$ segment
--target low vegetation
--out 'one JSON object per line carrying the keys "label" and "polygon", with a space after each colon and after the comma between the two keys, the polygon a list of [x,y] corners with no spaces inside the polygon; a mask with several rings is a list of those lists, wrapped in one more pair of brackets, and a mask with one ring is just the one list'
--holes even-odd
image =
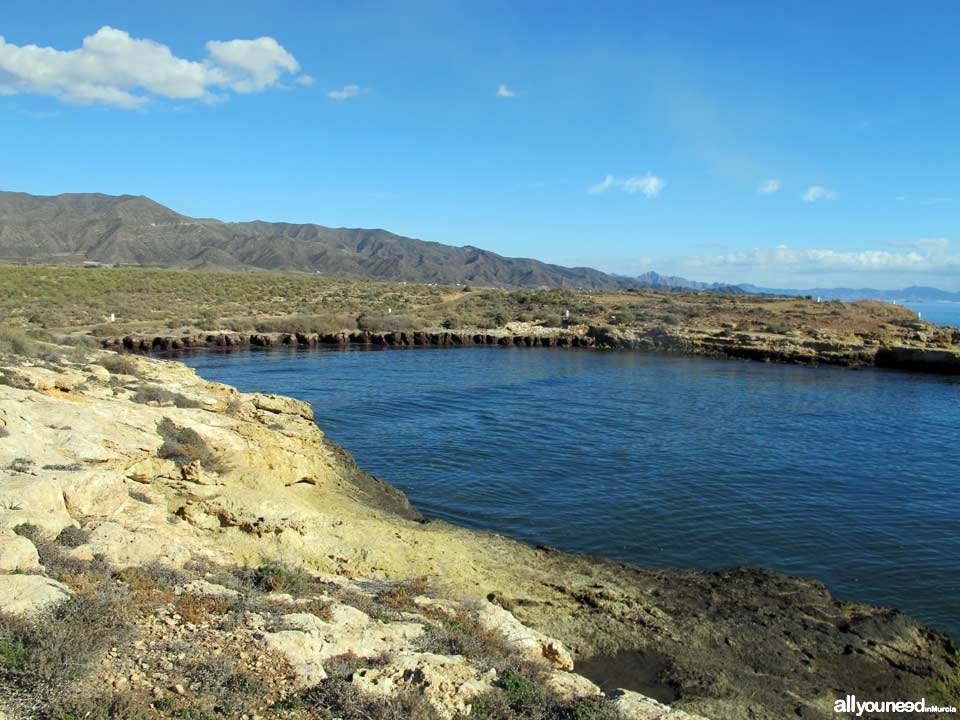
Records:
{"label": "low vegetation", "polygon": [[198,461],[204,469],[213,472],[222,473],[229,469],[229,465],[223,460],[195,430],[177,425],[168,418],[164,418],[158,425],[158,431],[164,441],[158,452],[158,456],[165,459],[173,460],[178,466],[183,467]]}
{"label": "low vegetation", "polygon": [[[383,282],[325,277],[303,273],[236,273],[145,268],[83,268],[20,266],[0,266],[0,317],[5,317],[8,328],[0,331],[0,352],[36,353],[37,332],[47,337],[68,332],[76,343],[77,331],[97,337],[115,337],[132,333],[174,334],[192,332],[277,332],[328,333],[363,330],[383,332],[417,329],[493,329],[512,323],[528,323],[545,327],[610,326],[622,330],[677,326],[778,333],[828,330],[836,335],[869,337],[889,333],[914,333],[917,318],[908,309],[883,303],[818,303],[811,299],[646,290],[615,292],[538,289],[513,290]],[[113,360],[111,372],[124,373],[133,369]]]}
{"label": "low vegetation", "polygon": [[[372,586],[362,593],[351,593],[338,586],[320,582],[306,571],[273,560],[250,568],[227,568],[194,560],[181,572],[154,565],[117,570],[100,560],[82,561],[71,557],[70,550],[90,538],[85,531],[75,528],[64,531],[53,541],[35,526],[23,525],[16,530],[35,543],[49,575],[71,587],[71,597],[30,620],[0,613],[0,695],[26,717],[41,720],[90,720],[163,718],[173,720],[216,720],[247,717],[344,720],[440,720],[440,715],[421,692],[412,690],[389,698],[363,694],[351,680],[356,672],[389,664],[390,655],[362,659],[349,654],[324,660],[327,678],[304,690],[295,690],[288,667],[257,650],[252,653],[229,648],[230,634],[253,611],[271,625],[285,612],[312,612],[312,604],[288,596],[310,599],[322,595],[350,605],[362,596],[361,610],[379,607],[397,612],[385,622],[402,619],[400,613],[415,608],[412,597],[432,590],[424,578]],[[488,720],[615,720],[615,706],[601,698],[560,699],[544,685],[544,667],[525,659],[500,635],[482,629],[468,608],[451,616],[418,611],[427,625],[419,650],[467,657],[482,667],[495,668],[498,678],[493,687],[475,699],[469,718]],[[106,667],[141,669],[145,674],[162,668],[164,680],[150,690],[151,682],[102,682],[102,671]],[[144,643],[156,618],[170,618],[197,630]],[[219,597],[182,591],[184,584],[199,576],[236,590],[238,594]],[[222,638],[223,648],[211,647],[211,638]]]}

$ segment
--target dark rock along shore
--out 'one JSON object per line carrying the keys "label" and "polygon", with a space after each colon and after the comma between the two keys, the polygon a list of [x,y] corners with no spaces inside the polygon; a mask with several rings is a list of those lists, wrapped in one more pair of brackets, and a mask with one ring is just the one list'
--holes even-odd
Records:
{"label": "dark rock along shore", "polygon": [[[853,345],[832,340],[816,341],[792,341],[784,337],[744,333],[725,333],[715,334],[672,332],[662,328],[639,335],[619,333],[608,328],[592,327],[585,333],[566,332],[517,334],[503,332],[429,331],[310,333],[201,333],[177,336],[130,335],[102,340],[102,347],[119,351],[154,352],[210,347],[220,348],[348,346],[395,347],[450,347],[473,346],[621,349],[664,352],[758,361],[813,365],[822,364],[849,367],[879,367],[945,374],[960,374],[960,350],[947,348]],[[960,332],[943,328],[952,343],[960,340]]]}

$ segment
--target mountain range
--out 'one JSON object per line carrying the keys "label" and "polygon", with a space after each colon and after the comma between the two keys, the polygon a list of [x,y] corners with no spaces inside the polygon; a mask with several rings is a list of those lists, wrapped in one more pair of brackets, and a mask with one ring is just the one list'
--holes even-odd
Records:
{"label": "mountain range", "polygon": [[259,221],[231,222],[185,216],[144,196],[79,193],[45,196],[0,191],[0,263],[67,264],[97,263],[203,269],[297,271],[335,276],[421,283],[464,284],[499,287],[554,287],[599,290],[647,288],[735,293],[817,296],[843,300],[872,299],[907,302],[960,301],[960,294],[916,286],[897,291],[847,288],[774,289],[745,284],[704,283],[651,271],[635,277],[609,274],[587,267],[568,268],[531,259],[506,257],[472,246],[458,247],[406,237],[381,229],[332,228],[314,224],[295,224]]}
{"label": "mountain range", "polygon": [[860,300],[879,300],[889,302],[914,303],[945,302],[960,302],[960,292],[951,292],[932,287],[920,286],[912,286],[896,290],[886,290],[870,288],[841,288],[777,289],[759,287],[749,284],[741,284],[737,286],[750,294],[760,294],[820,297],[827,300],[855,301]]}
{"label": "mountain range", "polygon": [[501,287],[554,287],[611,290],[642,286],[638,280],[617,276],[584,267],[569,268],[524,258],[510,258],[471,246],[457,247],[400,236],[382,229],[329,228],[320,225],[264,222],[228,222],[188,217],[143,196],[115,196],[91,193],[38,196],[14,192],[0,192],[0,262],[70,264],[88,262],[200,269],[261,270],[315,272],[325,275],[423,283],[466,284]]}

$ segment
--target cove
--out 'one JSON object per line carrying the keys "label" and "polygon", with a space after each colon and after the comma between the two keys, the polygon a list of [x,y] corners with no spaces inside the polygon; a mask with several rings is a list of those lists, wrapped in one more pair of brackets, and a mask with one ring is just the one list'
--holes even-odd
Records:
{"label": "cove", "polygon": [[361,467],[403,490],[425,515],[572,552],[604,555],[639,565],[709,569],[745,564],[820,579],[839,597],[899,608],[956,636],[960,636],[960,501],[958,489],[960,378],[877,370],[810,368],[625,352],[471,348],[447,350],[279,350],[227,353],[204,351],[176,355],[206,378],[252,391],[289,395],[311,402],[320,428],[354,455]]}

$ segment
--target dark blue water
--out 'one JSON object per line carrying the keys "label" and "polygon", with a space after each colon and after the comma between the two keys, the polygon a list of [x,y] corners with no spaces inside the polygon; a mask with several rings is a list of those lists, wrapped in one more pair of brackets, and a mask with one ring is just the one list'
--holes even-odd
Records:
{"label": "dark blue water", "polygon": [[960,327],[960,303],[916,303],[910,302],[904,304],[912,309],[921,313],[922,320],[948,326]]}
{"label": "dark blue water", "polygon": [[455,522],[570,551],[607,555],[641,565],[707,568],[749,564],[819,578],[840,597],[898,607],[960,638],[960,379],[897,372],[809,368],[639,354],[517,349],[456,349],[452,350],[286,351],[185,356],[204,376],[252,391],[281,393],[309,400],[325,433],[352,452],[363,468],[402,488],[423,512]]}

